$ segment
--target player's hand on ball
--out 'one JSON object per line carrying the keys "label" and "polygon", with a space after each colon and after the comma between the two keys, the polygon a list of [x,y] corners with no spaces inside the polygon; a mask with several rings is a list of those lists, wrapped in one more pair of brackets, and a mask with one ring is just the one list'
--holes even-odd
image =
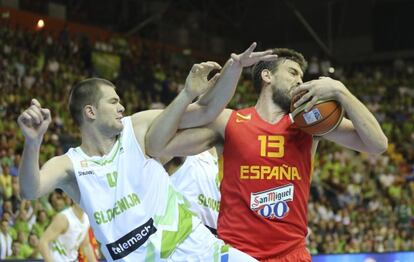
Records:
{"label": "player's hand on ball", "polygon": [[24,135],[26,139],[33,140],[38,140],[42,138],[48,127],[51,121],[51,117],[50,110],[45,108],[42,108],[38,100],[32,98],[31,102],[31,106],[21,113],[17,120],[18,124],[22,130]]}
{"label": "player's hand on ball", "polygon": [[221,74],[217,73],[211,79],[207,79],[209,74],[212,70],[220,70],[221,66],[218,63],[209,61],[210,62],[205,62],[198,64],[193,65],[192,69],[186,79],[185,86],[185,91],[189,93],[194,98],[204,93],[208,90],[213,86],[214,86],[220,75]]}
{"label": "player's hand on ball", "polygon": [[306,82],[296,87],[292,91],[292,97],[302,92],[306,92],[299,100],[294,103],[294,107],[296,108],[300,106],[306,102],[305,111],[309,111],[318,101],[332,99],[340,102],[341,94],[348,90],[346,88],[340,81],[333,79],[329,77],[320,77],[319,79]]}

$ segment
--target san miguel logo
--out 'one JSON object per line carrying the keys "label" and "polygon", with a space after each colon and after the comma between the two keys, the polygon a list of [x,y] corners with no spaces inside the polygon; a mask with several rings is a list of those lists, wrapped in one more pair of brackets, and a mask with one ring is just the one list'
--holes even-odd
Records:
{"label": "san miguel logo", "polygon": [[289,211],[289,207],[287,202],[293,200],[294,192],[294,188],[293,184],[288,184],[286,185],[259,192],[251,193],[251,197],[250,206],[251,210],[264,217],[270,219],[282,219],[287,215]]}

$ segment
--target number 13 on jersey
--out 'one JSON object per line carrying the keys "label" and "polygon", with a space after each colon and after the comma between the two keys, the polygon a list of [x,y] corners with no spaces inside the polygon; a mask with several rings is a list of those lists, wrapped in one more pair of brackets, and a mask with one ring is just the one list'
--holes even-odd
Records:
{"label": "number 13 on jersey", "polygon": [[274,135],[267,136],[265,135],[260,135],[259,134],[258,139],[260,142],[260,155],[261,157],[265,157],[282,158],[284,155],[284,143],[285,141],[284,136]]}

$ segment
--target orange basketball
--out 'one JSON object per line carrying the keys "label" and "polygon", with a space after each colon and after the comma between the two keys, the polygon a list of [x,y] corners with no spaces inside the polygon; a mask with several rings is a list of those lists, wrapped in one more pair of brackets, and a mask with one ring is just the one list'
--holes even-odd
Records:
{"label": "orange basketball", "polygon": [[342,107],[339,102],[332,99],[322,100],[324,101],[318,101],[307,113],[304,110],[306,103],[303,104],[296,109],[293,105],[300,97],[307,92],[302,92],[292,98],[291,107],[291,117],[297,127],[306,132],[312,135],[317,136],[322,136],[332,131],[339,125],[342,120],[344,112]]}

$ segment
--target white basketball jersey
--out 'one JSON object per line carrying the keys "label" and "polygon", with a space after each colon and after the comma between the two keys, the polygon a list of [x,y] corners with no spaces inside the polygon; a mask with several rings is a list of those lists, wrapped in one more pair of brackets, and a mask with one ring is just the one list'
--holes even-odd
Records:
{"label": "white basketball jersey", "polygon": [[68,221],[68,228],[65,233],[58,236],[57,239],[49,243],[49,248],[54,262],[60,262],[77,261],[78,257],[78,250],[88,231],[90,224],[87,215],[84,213],[81,221],[75,214],[72,207],[70,207],[60,212],[65,215]]}
{"label": "white basketball jersey", "polygon": [[[90,218],[90,222],[97,240],[101,243],[102,252],[108,261],[118,260],[127,261],[163,261],[170,257],[176,249],[202,222],[189,210],[189,204],[173,187],[163,166],[156,161],[145,157],[135,137],[130,116],[122,119],[124,128],[110,153],[102,157],[98,156],[89,157],[79,147],[70,149],[67,154],[72,161],[81,196],[80,204]],[[206,235],[206,243],[212,244],[213,239]]]}
{"label": "white basketball jersey", "polygon": [[218,173],[219,171],[217,158],[207,151],[194,156],[188,156],[182,166],[171,176],[171,180],[177,191],[183,194],[191,204],[191,209],[198,214],[204,224],[215,229],[217,228],[217,221],[220,205],[221,194],[220,196]]}

